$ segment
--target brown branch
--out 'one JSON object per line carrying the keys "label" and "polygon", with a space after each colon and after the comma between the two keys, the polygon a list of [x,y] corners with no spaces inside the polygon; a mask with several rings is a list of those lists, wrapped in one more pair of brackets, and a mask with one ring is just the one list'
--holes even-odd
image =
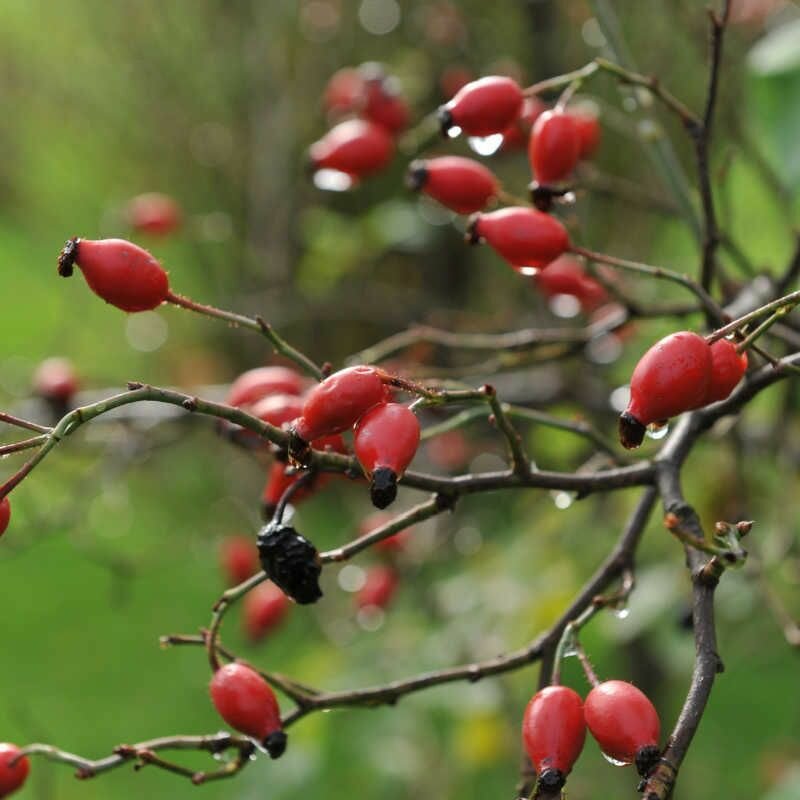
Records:
{"label": "brown branch", "polygon": [[705,108],[701,124],[688,127],[694,141],[700,193],[703,213],[703,236],[700,284],[708,292],[711,288],[714,276],[715,254],[720,241],[720,235],[714,205],[709,153],[710,148],[714,115],[718,93],[719,76],[725,30],[730,14],[730,0],[723,0],[723,10],[721,16],[712,11],[708,11],[711,23],[710,46],[710,73]]}
{"label": "brown branch", "polygon": [[[222,778],[231,777],[246,767],[255,751],[253,743],[245,737],[219,733],[205,736],[177,736],[157,738],[132,745],[120,745],[114,748],[113,755],[101,759],[93,760],[65,751],[48,744],[31,744],[21,750],[20,756],[43,756],[49,760],[66,764],[76,768],[76,778],[87,779],[117,768],[128,762],[137,762],[134,768],[138,769],[148,764],[186,777],[195,785]],[[199,772],[165,760],[155,754],[162,750],[192,750],[205,751],[215,756],[234,748],[237,752],[236,758],[218,769],[208,772]]]}

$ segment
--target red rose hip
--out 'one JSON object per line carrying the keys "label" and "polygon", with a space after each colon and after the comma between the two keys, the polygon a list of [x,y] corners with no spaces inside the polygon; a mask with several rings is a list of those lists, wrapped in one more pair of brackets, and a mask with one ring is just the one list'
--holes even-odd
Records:
{"label": "red rose hip", "polygon": [[30,766],[28,758],[24,756],[19,757],[21,750],[16,745],[9,743],[0,743],[0,798],[9,797],[24,785],[29,773]]}
{"label": "red rose hip", "polygon": [[417,160],[410,164],[406,181],[409,188],[425,193],[446,207],[460,214],[469,214],[483,209],[492,198],[496,197],[499,189],[497,180],[491,171],[475,160],[457,156],[444,156],[427,160]]}
{"label": "red rose hip", "polygon": [[227,584],[231,586],[238,585],[252,576],[259,571],[259,563],[258,554],[255,542],[247,536],[229,536],[221,542],[219,554],[221,568],[226,579]]}
{"label": "red rose hip", "polygon": [[8,527],[11,516],[11,508],[9,499],[7,496],[0,499],[0,537],[4,534]]}
{"label": "red rose hip", "polygon": [[462,87],[450,101],[439,108],[438,115],[443,133],[447,134],[451,128],[458,127],[467,135],[481,137],[503,132],[518,117],[523,101],[523,94],[518,84],[511,78],[500,76],[489,76],[471,82]]}
{"label": "red rose hip", "polygon": [[566,778],[582,750],[586,733],[582,700],[574,690],[562,685],[547,686],[535,694],[527,705],[523,718],[522,733],[525,749],[537,773],[539,784],[551,791],[557,791],[563,787]]}
{"label": "red rose hip", "polygon": [[746,353],[739,354],[734,343],[727,339],[721,339],[710,345],[711,357],[711,373],[705,403],[716,402],[727,398],[741,379],[747,369],[748,361]]}
{"label": "red rose hip", "polygon": [[228,405],[236,407],[248,406],[268,395],[277,394],[301,395],[307,386],[304,378],[292,369],[280,366],[267,366],[249,370],[243,373],[231,384],[226,401]]}
{"label": "red rose hip", "polygon": [[375,405],[383,402],[385,397],[384,373],[374,367],[363,365],[344,369],[333,374],[312,388],[306,397],[302,409],[302,414],[291,425],[290,455],[301,464],[308,456],[309,442],[320,437],[342,432],[355,424],[362,415]]}
{"label": "red rose hip", "polygon": [[660,722],[657,711],[644,693],[628,682],[611,680],[594,687],[585,700],[584,715],[587,727],[606,755],[615,761],[625,764],[635,763],[640,774],[646,777],[660,756],[658,745],[660,733]]}
{"label": "red rose hip", "polygon": [[361,177],[380,170],[388,164],[394,154],[394,143],[389,133],[381,126],[373,122],[357,119],[353,119],[341,123],[333,128],[322,138],[310,146],[309,153],[311,165],[314,170],[331,169],[353,176]]}
{"label": "red rose hip", "polygon": [[354,443],[355,453],[362,467],[370,480],[370,494],[374,506],[380,509],[387,507],[395,498],[397,493],[397,483],[414,457],[420,440],[420,428],[417,416],[404,405],[393,403],[386,403],[375,407],[365,414],[356,425]]}
{"label": "red rose hip", "polygon": [[64,358],[53,357],[46,359],[39,364],[33,376],[33,386],[35,393],[46,400],[61,403],[67,403],[77,391],[79,387],[78,379],[72,362]]}
{"label": "red rose hip", "polygon": [[664,421],[674,416],[705,404],[711,379],[712,363],[711,349],[703,337],[691,332],[683,331],[667,336],[652,346],[638,362],[631,377],[630,388],[630,399],[627,409],[620,415],[619,426],[620,440],[624,447],[631,449],[641,445],[647,424]]}
{"label": "red rose hip", "polygon": [[125,214],[130,225],[135,231],[156,236],[165,236],[177,230],[182,222],[182,215],[180,207],[174,199],[167,195],[153,192],[139,195],[133,198],[128,205]]}
{"label": "red rose hip", "polygon": [[243,606],[243,615],[245,631],[251,641],[259,641],[271,631],[282,623],[290,609],[290,601],[282,591],[271,581],[266,581],[257,586],[245,596]]}
{"label": "red rose hip", "polygon": [[108,303],[128,312],[137,312],[154,309],[167,299],[169,288],[167,273],[156,259],[147,251],[128,241],[120,239],[92,240],[75,238],[67,242],[58,259],[58,272],[63,277],[71,277],[75,264],[81,269],[85,279],[92,291]]}
{"label": "red rose hip", "polygon": [[559,182],[568,177],[578,162],[581,146],[581,140],[577,124],[572,116],[562,111],[554,110],[541,114],[535,122],[529,142],[529,158],[534,177],[538,183],[546,185]]}
{"label": "red rose hip", "polygon": [[565,252],[570,246],[567,231],[559,221],[545,213],[525,207],[510,207],[484,214],[476,214],[470,222],[467,234],[469,242],[474,244],[484,241],[514,267],[530,267],[542,269]]}
{"label": "red rose hip", "polygon": [[369,568],[364,585],[356,595],[356,604],[358,608],[376,607],[384,609],[388,606],[395,594],[399,584],[399,574],[392,568],[385,565]]}
{"label": "red rose hip", "polygon": [[580,107],[575,108],[570,108],[567,113],[573,120],[577,129],[580,144],[579,151],[579,159],[583,160],[589,158],[597,149],[600,143],[601,133],[600,125],[596,114],[586,108]]}
{"label": "red rose hip", "polygon": [[231,727],[257,740],[268,752],[273,759],[278,758],[285,750],[287,738],[282,729],[279,706],[274,693],[264,678],[251,668],[243,664],[235,662],[226,665],[217,670],[212,677],[209,688],[213,704],[220,715]]}

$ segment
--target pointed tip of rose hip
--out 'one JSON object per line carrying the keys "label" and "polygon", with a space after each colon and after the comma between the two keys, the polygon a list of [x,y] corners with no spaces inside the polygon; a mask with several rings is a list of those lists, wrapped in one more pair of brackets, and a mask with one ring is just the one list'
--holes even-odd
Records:
{"label": "pointed tip of rose hip", "polygon": [[541,788],[546,790],[550,793],[558,791],[563,788],[567,777],[559,770],[550,768],[543,771],[538,780],[538,784]]}
{"label": "pointed tip of rose hip", "polygon": [[631,414],[626,411],[621,414],[619,418],[619,438],[622,445],[627,449],[635,449],[641,445],[647,428]]}
{"label": "pointed tip of rose hip", "polygon": [[641,777],[646,778],[660,760],[661,754],[660,749],[655,745],[648,745],[639,749],[636,754],[635,761],[638,773]]}
{"label": "pointed tip of rose hip", "polygon": [[397,495],[397,476],[394,471],[386,467],[380,467],[374,470],[370,487],[370,494],[373,505],[377,508],[382,510],[390,505],[395,499]]}
{"label": "pointed tip of rose hip", "polygon": [[405,178],[405,183],[408,188],[413,191],[420,191],[427,181],[428,173],[425,160],[418,159],[410,162]]}
{"label": "pointed tip of rose hip", "polygon": [[436,114],[439,122],[440,130],[443,136],[447,137],[450,130],[454,125],[451,111],[444,105],[439,107]]}
{"label": "pointed tip of rose hip", "polygon": [[481,217],[481,212],[476,212],[469,217],[465,231],[464,238],[467,243],[471,245],[478,245],[481,241],[481,236],[478,231],[478,227]]}
{"label": "pointed tip of rose hip", "polygon": [[58,274],[62,277],[70,277],[73,273],[77,257],[78,246],[81,238],[73,237],[66,242],[59,255],[58,260]]}
{"label": "pointed tip of rose hip", "polygon": [[265,738],[262,743],[272,759],[277,759],[285,752],[288,739],[287,735],[282,731],[274,731]]}

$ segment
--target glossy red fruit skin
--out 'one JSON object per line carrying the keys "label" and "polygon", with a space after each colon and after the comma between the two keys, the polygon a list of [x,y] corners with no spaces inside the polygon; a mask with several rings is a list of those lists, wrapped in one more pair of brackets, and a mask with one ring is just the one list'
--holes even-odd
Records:
{"label": "glossy red fruit skin", "polygon": [[313,170],[330,169],[358,177],[365,176],[381,170],[390,162],[394,153],[394,143],[389,133],[382,126],[370,121],[358,119],[351,119],[337,125],[322,138],[310,146],[309,157]]}
{"label": "glossy red fruit skin", "polygon": [[361,66],[361,73],[364,78],[364,99],[360,114],[365,118],[382,126],[393,135],[397,134],[408,126],[411,115],[409,107],[400,90],[399,83],[396,78],[386,75],[381,66],[369,63]]}
{"label": "glossy red fruit skin", "polygon": [[484,241],[513,266],[533,267],[543,269],[570,248],[569,238],[566,230],[559,221],[545,213],[525,207],[509,207],[497,211],[476,215],[472,218],[468,231],[469,241],[473,243]]}
{"label": "glossy red fruit skin", "polygon": [[138,312],[154,309],[166,300],[169,290],[168,276],[158,261],[147,251],[128,241],[120,239],[92,240],[76,238],[68,241],[59,258],[59,274],[69,278],[76,263],[82,271],[85,279],[92,291],[108,303],[128,312]]}
{"label": "glossy red fruit skin", "polygon": [[8,527],[11,516],[11,508],[9,499],[7,496],[0,500],[0,537],[4,534]]}
{"label": "glossy red fruit skin", "polygon": [[440,107],[438,114],[443,132],[447,133],[452,127],[459,127],[464,134],[471,136],[486,136],[497,133],[501,133],[518,117],[523,101],[523,95],[519,86],[513,79],[502,76],[488,76],[471,82],[463,86],[448,103]]}
{"label": "glossy red fruit skin", "polygon": [[245,596],[243,606],[243,616],[245,631],[249,639],[254,642],[262,639],[271,631],[281,624],[290,610],[291,602],[283,592],[271,581],[266,581],[257,586]]}
{"label": "glossy red fruit skin", "polygon": [[289,368],[280,366],[267,366],[249,370],[243,373],[234,380],[230,387],[226,401],[228,405],[236,407],[248,406],[268,395],[279,394],[300,395],[305,391],[307,384],[306,380],[295,371]]}
{"label": "glossy red fruit skin", "polygon": [[252,415],[276,427],[281,427],[295,420],[302,412],[304,405],[303,399],[296,395],[282,394],[274,394],[263,398],[254,404],[250,410]]}
{"label": "glossy red fruit skin", "polygon": [[578,299],[584,312],[593,311],[608,300],[608,296],[603,286],[586,273],[581,264],[575,259],[568,255],[562,255],[533,277],[538,290],[547,297],[551,297],[561,294],[571,295]]}
{"label": "glossy red fruit skin", "polygon": [[[410,532],[404,529],[385,539],[379,541],[373,545],[373,549],[377,552],[390,554],[400,552],[404,550],[410,537]],[[366,535],[391,522],[394,517],[391,513],[383,512],[376,512],[363,519],[359,527],[359,531],[362,536]]]}
{"label": "glossy red fruit skin", "polygon": [[259,741],[269,751],[271,758],[277,758],[285,751],[286,737],[282,730],[279,705],[273,691],[264,679],[255,671],[244,664],[233,662],[222,667],[215,672],[211,680],[209,688],[213,704],[220,715],[231,727]]}
{"label": "glossy red fruit skin", "polygon": [[456,156],[444,156],[426,160],[417,160],[411,163],[407,175],[407,184],[414,190],[421,191],[448,208],[460,214],[470,214],[483,209],[490,200],[498,195],[499,184],[492,172],[480,163],[472,159]]}
{"label": "glossy red fruit skin", "polygon": [[55,357],[46,359],[39,364],[33,376],[33,387],[36,394],[45,399],[64,403],[69,401],[79,388],[79,382],[72,362],[67,359]]}
{"label": "glossy red fruit skin", "polygon": [[327,111],[337,115],[355,111],[362,101],[364,90],[364,78],[358,69],[353,67],[345,67],[334,73],[329,80],[323,95],[323,103]]}
{"label": "glossy red fruit skin", "polygon": [[716,402],[727,398],[743,376],[747,368],[748,360],[746,353],[738,354],[734,343],[726,339],[721,339],[710,345],[712,363],[711,372],[705,403]]}
{"label": "glossy red fruit skin", "polygon": [[167,195],[153,192],[136,196],[129,203],[126,210],[126,216],[129,223],[135,231],[156,236],[166,236],[178,230],[182,223],[182,214],[180,206],[173,198]]}
{"label": "glossy red fruit skin", "polygon": [[588,111],[580,109],[569,109],[568,114],[573,120],[577,129],[579,138],[579,160],[590,158],[596,151],[599,146],[601,138],[601,129],[598,117],[594,114]]}
{"label": "glossy red fruit skin", "polygon": [[592,689],[584,702],[584,716],[587,727],[605,754],[618,761],[626,763],[636,763],[643,775],[649,771],[658,755],[658,744],[660,733],[660,722],[657,711],[644,693],[628,682],[612,680],[600,684]]}
{"label": "glossy red fruit skin", "polygon": [[548,185],[565,180],[571,173],[579,159],[581,143],[578,127],[573,117],[565,112],[550,110],[540,115],[534,124],[529,143],[529,159],[534,177],[539,184]]}
{"label": "glossy red fruit skin", "polygon": [[374,607],[385,609],[393,598],[399,585],[399,575],[393,568],[386,566],[377,566],[370,568],[367,572],[365,583],[356,595],[356,604],[359,609]]}
{"label": "glossy red fruit skin", "polygon": [[380,371],[371,366],[362,365],[344,369],[333,374],[312,388],[305,399],[301,415],[293,424],[293,432],[307,443],[322,436],[341,432],[353,426],[363,414],[375,405],[383,402],[385,395],[385,388]]}
{"label": "glossy red fruit skin", "polygon": [[711,376],[711,348],[701,336],[686,330],[666,336],[652,346],[640,359],[633,372],[630,384],[630,400],[627,408],[620,418],[620,438],[623,445],[629,449],[639,445],[644,434],[644,427],[651,423],[665,421],[672,417],[705,404]]}
{"label": "glossy red fruit skin", "polygon": [[500,150],[505,152],[527,148],[532,127],[540,115],[547,111],[547,105],[535,96],[525,97],[518,118],[507,127],[503,133],[503,140]]}
{"label": "glossy red fruit skin", "polygon": [[583,748],[586,732],[582,700],[574,690],[562,685],[553,685],[545,688],[536,693],[528,703],[523,718],[522,733],[525,749],[541,781],[555,790],[561,787]]}
{"label": "glossy red fruit skin", "polygon": [[0,798],[9,797],[23,786],[29,773],[30,766],[28,758],[23,756],[10,767],[10,762],[16,758],[20,752],[20,748],[10,743],[0,743]]}
{"label": "glossy red fruit skin", "polygon": [[386,403],[374,407],[360,418],[355,428],[354,444],[355,454],[365,473],[371,480],[370,491],[373,504],[380,509],[389,505],[396,497],[397,483],[414,457],[420,440],[420,426],[416,415],[404,405],[395,403]]}
{"label": "glossy red fruit skin", "polygon": [[245,536],[229,536],[221,542],[219,554],[221,567],[229,586],[239,585],[260,570],[257,547],[254,540]]}

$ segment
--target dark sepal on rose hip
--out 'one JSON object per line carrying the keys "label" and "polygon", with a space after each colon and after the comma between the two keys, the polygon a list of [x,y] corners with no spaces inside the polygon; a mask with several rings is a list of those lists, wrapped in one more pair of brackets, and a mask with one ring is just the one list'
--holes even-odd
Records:
{"label": "dark sepal on rose hip", "polygon": [[465,231],[464,239],[467,244],[474,245],[481,244],[482,238],[476,229],[481,216],[481,212],[477,212],[469,217]]}
{"label": "dark sepal on rose hip", "polygon": [[441,106],[437,111],[437,120],[438,118],[441,133],[444,137],[448,137],[449,132],[454,125],[451,111],[445,106]]}
{"label": "dark sepal on rose hip", "polygon": [[287,744],[288,738],[285,732],[281,731],[274,731],[263,740],[262,744],[272,759],[277,759],[285,752]]}
{"label": "dark sepal on rose hip", "polygon": [[318,582],[322,567],[318,551],[314,545],[291,526],[280,522],[272,521],[261,529],[258,535],[257,544],[261,566],[273,582],[298,604],[310,604],[315,602],[323,595]]}
{"label": "dark sepal on rose hip", "polygon": [[548,793],[553,793],[559,791],[565,785],[566,777],[559,769],[545,769],[538,779],[537,783],[540,789],[544,790]]}
{"label": "dark sepal on rose hip", "polygon": [[661,750],[655,745],[649,745],[639,749],[636,755],[635,762],[638,773],[641,777],[646,778],[657,764],[661,757]]}
{"label": "dark sepal on rose hip", "polygon": [[74,266],[77,259],[78,246],[81,238],[73,237],[66,242],[59,255],[58,260],[58,274],[62,277],[71,277],[74,271]]}
{"label": "dark sepal on rose hip", "polygon": [[621,414],[619,418],[619,438],[622,445],[627,449],[634,449],[638,447],[642,444],[646,431],[646,426],[637,420],[633,415],[626,411]]}
{"label": "dark sepal on rose hip", "polygon": [[426,183],[428,178],[428,171],[424,160],[415,160],[410,163],[405,178],[405,184],[411,191],[420,191]]}
{"label": "dark sepal on rose hip", "polygon": [[397,495],[397,484],[398,480],[397,475],[394,471],[386,467],[378,467],[373,472],[370,485],[370,494],[373,505],[379,509],[383,509],[389,506],[395,499]]}
{"label": "dark sepal on rose hip", "polygon": [[287,453],[290,463],[303,467],[309,467],[312,450],[310,443],[301,437],[297,432],[294,426],[289,426],[289,436]]}

